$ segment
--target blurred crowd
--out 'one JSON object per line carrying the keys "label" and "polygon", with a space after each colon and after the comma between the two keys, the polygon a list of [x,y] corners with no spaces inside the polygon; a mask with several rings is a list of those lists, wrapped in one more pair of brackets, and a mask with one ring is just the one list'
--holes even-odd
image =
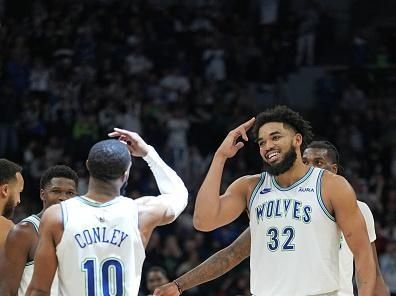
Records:
{"label": "blurred crowd", "polygon": [[[276,0],[224,1],[197,0],[193,1],[140,1],[104,0],[96,1],[2,0],[0,6],[0,156],[23,164],[25,181],[22,203],[17,209],[17,221],[40,209],[38,182],[43,171],[56,163],[68,164],[76,170],[81,178],[79,192],[84,194],[87,184],[85,161],[88,150],[95,141],[107,138],[107,134],[115,126],[139,132],[181,176],[190,192],[190,205],[175,223],[157,230],[150,239],[144,271],[142,295],[147,295],[145,279],[146,271],[153,266],[163,267],[169,280],[191,269],[216,251],[232,242],[249,223],[245,215],[232,224],[210,233],[199,233],[192,228],[192,214],[195,195],[217,146],[230,129],[266,108],[282,101],[277,91],[292,73],[297,73],[301,67],[321,67],[324,73],[317,79],[312,94],[316,102],[308,109],[302,104],[298,109],[311,121],[318,139],[326,139],[335,143],[340,152],[343,172],[357,192],[358,198],[369,205],[375,216],[377,231],[377,248],[383,274],[392,292],[396,292],[396,90],[392,85],[396,79],[395,54],[384,40],[372,44],[363,30],[356,30],[344,47],[335,42],[336,28],[328,12],[314,1],[306,1],[300,10],[292,8],[291,1]],[[185,295],[207,295],[222,296],[249,295],[249,262],[247,261],[233,271],[216,281],[191,290]],[[261,167],[257,148],[252,141],[227,166],[223,179],[225,185],[241,175],[260,172]],[[128,194],[134,198],[157,192],[156,184],[144,161],[134,160]],[[272,102],[262,102],[259,98],[263,91],[269,89],[274,93]],[[346,60],[348,64],[339,67],[333,66]]]}

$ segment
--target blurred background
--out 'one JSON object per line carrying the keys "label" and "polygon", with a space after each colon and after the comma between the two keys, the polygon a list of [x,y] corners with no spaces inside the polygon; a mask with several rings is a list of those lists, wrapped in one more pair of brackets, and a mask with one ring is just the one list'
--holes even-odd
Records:
{"label": "blurred background", "polygon": [[[215,252],[231,243],[249,224],[245,215],[230,225],[209,233],[199,233],[192,228],[192,215],[195,196],[215,150],[230,129],[267,108],[279,104],[285,104],[298,111],[311,121],[317,138],[334,142],[340,152],[344,174],[353,186],[359,199],[367,203],[374,213],[377,235],[376,245],[383,275],[392,292],[396,293],[396,9],[392,0],[335,0],[331,1],[277,0],[144,0],[56,0],[0,0],[0,157],[6,157],[23,165],[25,184],[21,205],[17,209],[16,221],[40,210],[39,179],[44,169],[59,163],[71,165],[80,175],[79,193],[84,193],[87,185],[85,159],[92,144],[107,137],[107,133],[115,126],[139,132],[181,176],[190,192],[190,205],[176,222],[154,232],[147,250],[147,257],[142,278],[142,295],[150,294],[146,286],[147,271],[154,266],[162,267],[170,280],[191,269]],[[249,261],[247,260],[231,272],[217,280],[189,291],[184,295],[232,296],[249,295]],[[223,179],[224,186],[242,175],[260,172],[261,162],[256,144],[250,143],[227,165]],[[129,195],[134,198],[158,192],[154,179],[143,160],[134,160],[129,186]],[[163,270],[154,268],[160,278]]]}

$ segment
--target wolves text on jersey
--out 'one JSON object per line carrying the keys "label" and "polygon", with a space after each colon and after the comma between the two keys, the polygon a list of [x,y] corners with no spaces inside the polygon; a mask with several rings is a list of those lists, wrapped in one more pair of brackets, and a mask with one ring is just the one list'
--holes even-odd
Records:
{"label": "wolves text on jersey", "polygon": [[310,223],[311,219],[312,207],[309,205],[303,205],[301,201],[297,200],[289,199],[278,199],[274,200],[268,200],[257,206],[255,208],[257,223],[270,219],[275,218],[284,218],[288,216],[296,220],[302,221],[305,223]]}

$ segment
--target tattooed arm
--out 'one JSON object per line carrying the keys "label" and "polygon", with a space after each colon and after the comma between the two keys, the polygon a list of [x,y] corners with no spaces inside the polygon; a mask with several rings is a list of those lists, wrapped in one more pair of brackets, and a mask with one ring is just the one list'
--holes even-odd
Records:
{"label": "tattooed arm", "polygon": [[215,279],[224,274],[236,266],[250,255],[250,229],[248,228],[229,246],[221,250],[210,257],[205,261],[195,268],[178,278],[173,282],[160,287],[155,290],[153,296],[174,296],[179,295],[184,291],[201,284]]}

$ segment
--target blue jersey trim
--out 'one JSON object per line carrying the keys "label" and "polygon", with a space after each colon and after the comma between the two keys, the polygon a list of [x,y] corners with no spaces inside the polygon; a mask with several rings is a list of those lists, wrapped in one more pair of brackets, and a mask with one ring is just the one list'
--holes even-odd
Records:
{"label": "blue jersey trim", "polygon": [[114,198],[113,199],[103,203],[98,202],[87,198],[88,197],[82,196],[78,196],[74,198],[78,199],[81,202],[87,205],[95,207],[105,207],[110,206],[119,201],[120,200],[118,197],[118,196]]}
{"label": "blue jersey trim", "polygon": [[317,199],[319,204],[321,208],[328,218],[334,222],[336,221],[334,216],[329,212],[324,203],[322,198],[321,189],[322,178],[324,171],[322,168],[318,175],[316,187]]}
{"label": "blue jersey trim", "polygon": [[261,186],[264,182],[266,174],[266,172],[262,172],[260,175],[260,179],[256,186],[255,187],[249,199],[249,204],[248,209],[249,213],[254,200],[257,193],[257,192]]}
{"label": "blue jersey trim", "polygon": [[272,183],[278,190],[283,191],[288,191],[292,189],[306,181],[310,176],[312,173],[314,169],[314,167],[310,167],[306,174],[297,181],[291,185],[287,187],[281,187],[277,182],[274,176],[271,176],[271,179]]}

